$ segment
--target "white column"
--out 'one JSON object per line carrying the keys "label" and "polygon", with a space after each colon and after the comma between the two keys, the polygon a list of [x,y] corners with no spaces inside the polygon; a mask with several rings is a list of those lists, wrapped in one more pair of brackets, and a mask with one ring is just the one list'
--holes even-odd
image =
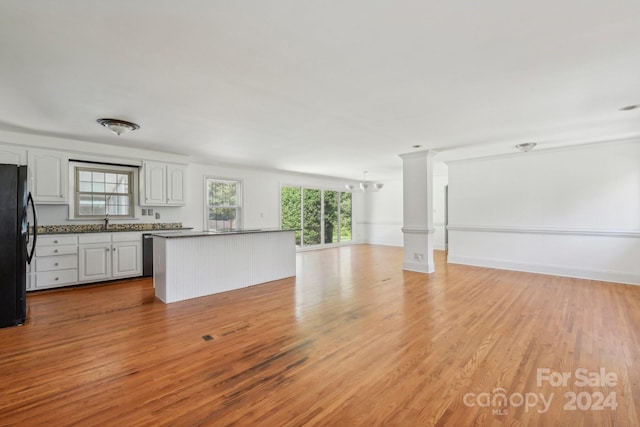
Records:
{"label": "white column", "polygon": [[403,160],[403,228],[404,252],[403,269],[417,272],[430,273],[435,271],[433,256],[433,246],[435,229],[433,225],[433,158],[437,153],[432,150],[418,152],[400,155]]}

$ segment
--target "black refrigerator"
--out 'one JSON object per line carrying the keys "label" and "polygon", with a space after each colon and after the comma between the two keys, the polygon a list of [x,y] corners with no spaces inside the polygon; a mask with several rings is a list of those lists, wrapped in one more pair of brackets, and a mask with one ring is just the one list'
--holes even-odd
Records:
{"label": "black refrigerator", "polygon": [[[27,188],[27,166],[0,164],[0,327],[14,326],[23,324],[26,318],[26,265],[31,262],[35,248],[37,236],[37,220],[35,208],[32,197]],[[33,221],[33,228],[30,223],[29,216]]]}

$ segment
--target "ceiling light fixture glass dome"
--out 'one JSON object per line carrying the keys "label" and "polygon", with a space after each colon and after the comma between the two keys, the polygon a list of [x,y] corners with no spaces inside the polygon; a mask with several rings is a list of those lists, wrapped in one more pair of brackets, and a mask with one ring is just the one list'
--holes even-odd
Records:
{"label": "ceiling light fixture glass dome", "polygon": [[530,143],[525,143],[519,144],[515,146],[519,151],[524,152],[528,152],[532,150],[537,144],[532,142],[528,142]]}
{"label": "ceiling light fixture glass dome", "polygon": [[108,129],[114,134],[119,136],[140,128],[140,126],[134,123],[122,120],[116,119],[106,118],[102,118],[97,120],[97,122]]}

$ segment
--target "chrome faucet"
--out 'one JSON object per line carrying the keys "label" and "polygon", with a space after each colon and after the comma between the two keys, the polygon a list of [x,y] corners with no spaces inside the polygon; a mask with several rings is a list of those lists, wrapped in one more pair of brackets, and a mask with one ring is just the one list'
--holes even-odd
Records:
{"label": "chrome faucet", "polygon": [[105,201],[105,209],[104,228],[107,229],[108,229],[109,223],[109,203],[111,199],[111,197],[107,197]]}

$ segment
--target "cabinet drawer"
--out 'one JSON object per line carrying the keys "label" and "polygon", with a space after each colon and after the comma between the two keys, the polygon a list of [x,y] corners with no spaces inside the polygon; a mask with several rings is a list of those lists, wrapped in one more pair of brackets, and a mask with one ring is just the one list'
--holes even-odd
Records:
{"label": "cabinet drawer", "polygon": [[78,262],[77,255],[74,254],[72,255],[48,256],[44,257],[36,257],[36,271],[39,272],[60,270],[77,268]]}
{"label": "cabinet drawer", "polygon": [[66,284],[70,284],[78,282],[78,272],[77,267],[73,269],[69,269],[56,271],[42,272],[36,273],[35,276],[36,282],[35,287],[38,288],[58,286],[62,286]]}
{"label": "cabinet drawer", "polygon": [[53,236],[42,236],[40,235],[37,240],[37,246],[49,246],[70,245],[74,245],[78,243],[77,236],[59,236],[61,235]]}
{"label": "cabinet drawer", "polygon": [[119,232],[115,233],[112,233],[112,241],[115,242],[131,242],[142,241],[142,233],[140,232]]}
{"label": "cabinet drawer", "polygon": [[41,246],[38,239],[36,246],[36,257],[44,256],[61,255],[73,254],[77,254],[77,245],[72,245],[50,246]]}
{"label": "cabinet drawer", "polygon": [[85,234],[78,236],[78,240],[79,244],[105,243],[111,243],[111,233],[91,233],[89,234]]}

